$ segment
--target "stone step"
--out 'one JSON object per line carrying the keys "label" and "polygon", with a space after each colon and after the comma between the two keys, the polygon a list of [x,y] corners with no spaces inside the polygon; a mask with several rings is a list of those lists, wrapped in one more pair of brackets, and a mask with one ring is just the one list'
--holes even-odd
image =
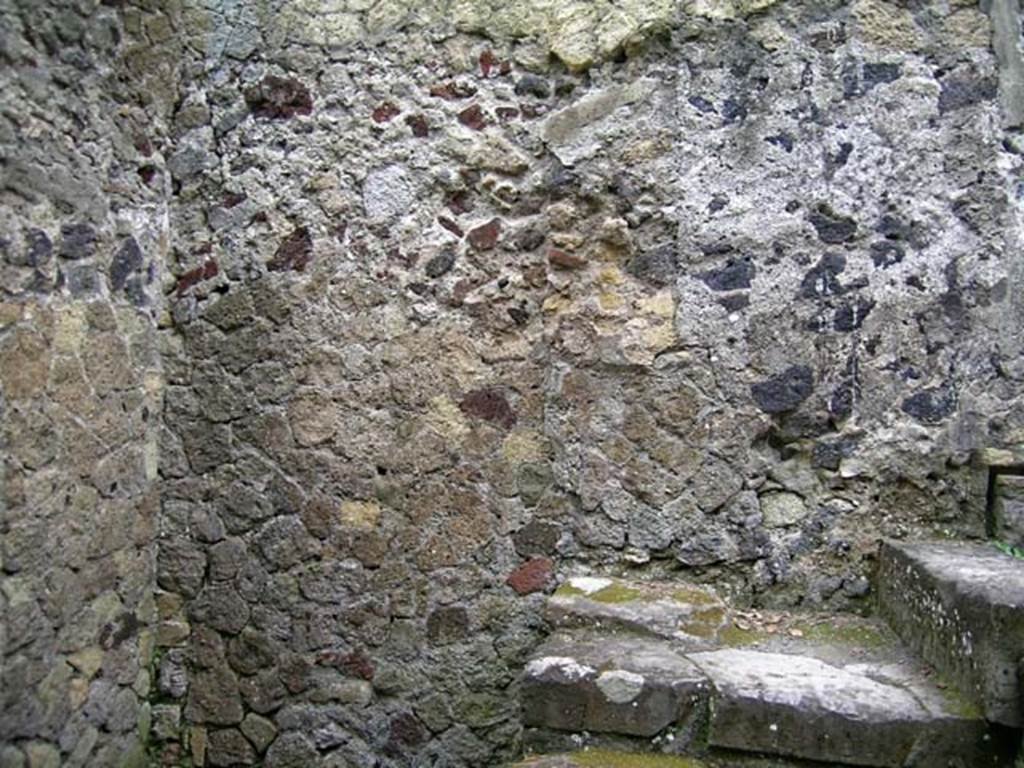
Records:
{"label": "stone step", "polygon": [[965,542],[887,542],[882,547],[878,577],[879,609],[901,638],[916,652],[980,705],[987,720],[1020,729],[1024,724],[1024,562],[999,551],[989,544]]}
{"label": "stone step", "polygon": [[531,756],[507,768],[799,768],[800,764],[778,759],[737,755],[719,756],[706,756],[698,758],[677,755],[630,752],[598,748],[582,750],[561,754]]}
{"label": "stone step", "polygon": [[548,600],[546,606],[546,617],[554,626],[562,628],[616,628],[657,637],[687,641],[693,644],[708,644],[725,623],[726,605],[709,587],[676,583],[629,581],[617,578],[587,577],[573,577],[563,583]]}
{"label": "stone step", "polygon": [[[923,668],[885,625],[861,617],[736,613],[706,589],[683,586],[573,580],[550,600],[549,615],[560,627],[536,653],[525,669],[522,690],[526,743],[544,751],[582,744],[621,746],[621,737],[638,749],[675,752],[728,750],[845,765],[876,766],[880,768],[1010,765],[1014,745],[1004,743],[1012,736],[990,728],[977,709]],[[702,611],[718,612],[702,619],[708,631],[692,632],[692,624]]]}

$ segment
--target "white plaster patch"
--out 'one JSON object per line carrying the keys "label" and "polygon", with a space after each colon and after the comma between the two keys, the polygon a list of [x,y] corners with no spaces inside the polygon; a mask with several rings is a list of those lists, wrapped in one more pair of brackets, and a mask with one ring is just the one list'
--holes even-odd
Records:
{"label": "white plaster patch", "polygon": [[573,577],[568,580],[568,583],[571,588],[582,591],[586,594],[592,594],[612,585],[613,581],[611,579],[596,577]]}
{"label": "white plaster patch", "polygon": [[530,676],[541,676],[553,668],[557,669],[564,676],[573,681],[582,679],[594,673],[596,670],[586,665],[581,664],[571,657],[558,657],[552,656],[533,660],[526,666],[526,673]]}
{"label": "white plaster patch", "polygon": [[645,678],[639,674],[622,670],[613,670],[601,674],[595,682],[607,700],[617,704],[624,704],[632,701],[640,695],[645,683]]}

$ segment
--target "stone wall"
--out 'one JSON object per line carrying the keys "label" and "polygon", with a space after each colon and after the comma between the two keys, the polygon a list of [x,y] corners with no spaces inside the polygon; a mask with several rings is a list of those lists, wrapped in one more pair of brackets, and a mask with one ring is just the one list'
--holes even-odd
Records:
{"label": "stone wall", "polygon": [[0,766],[145,766],[154,621],[155,534],[159,509],[157,437],[160,423],[162,378],[155,319],[161,310],[167,237],[167,177],[163,170],[161,119],[175,99],[174,66],[161,58],[174,41],[169,16],[128,3],[0,1],[0,382],[0,729]]}
{"label": "stone wall", "polygon": [[893,2],[434,0],[87,1],[2,0],[3,329],[0,333],[4,460],[0,724],[4,765],[110,765],[133,760],[158,765],[486,766],[516,755],[519,744],[517,673],[543,633],[541,594],[569,573],[624,572],[712,581],[742,603],[870,611],[872,571],[879,538],[984,533],[968,459],[975,448],[1023,443],[1020,242],[1019,31],[1011,0],[993,2],[992,18],[964,0]]}
{"label": "stone wall", "polygon": [[538,594],[566,573],[626,570],[715,581],[748,602],[869,610],[873,560],[880,537],[982,532],[983,520],[967,514],[970,449],[1021,441],[1020,358],[1009,317],[1020,309],[1006,242],[1016,236],[1018,138],[1003,132],[989,18],[972,3],[659,2],[655,3],[372,2],[213,3],[194,44],[198,63],[176,112],[170,306],[158,604],[162,609],[158,748],[169,763],[366,766],[495,764],[518,749],[516,673],[541,632]]}

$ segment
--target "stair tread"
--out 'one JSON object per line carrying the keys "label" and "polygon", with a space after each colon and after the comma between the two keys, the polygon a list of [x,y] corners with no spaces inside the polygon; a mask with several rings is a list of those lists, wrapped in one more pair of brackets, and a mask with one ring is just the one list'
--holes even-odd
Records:
{"label": "stair tread", "polygon": [[907,557],[934,576],[952,585],[958,592],[975,596],[989,604],[1024,611],[1024,561],[1000,552],[988,543],[960,541],[919,541],[915,542],[886,542],[888,546],[903,552]]}
{"label": "stair tread", "polygon": [[796,763],[778,758],[734,756],[723,758],[713,756],[700,758],[672,755],[630,752],[602,749],[588,749],[569,753],[533,756],[515,764],[509,768],[800,768],[808,763]]}

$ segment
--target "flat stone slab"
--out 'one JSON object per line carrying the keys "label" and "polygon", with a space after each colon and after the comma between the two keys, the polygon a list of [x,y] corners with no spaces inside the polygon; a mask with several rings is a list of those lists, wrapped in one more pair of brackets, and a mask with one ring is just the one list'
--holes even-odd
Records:
{"label": "flat stone slab", "polygon": [[[990,764],[991,740],[986,726],[977,714],[959,712],[956,700],[947,700],[936,690],[932,693],[919,672],[900,664],[882,665],[851,660],[846,664],[831,664],[809,656],[731,648],[688,655],[704,671],[713,686],[709,742],[713,746],[843,764],[897,768],[907,765],[945,766],[955,755],[970,765]],[[924,689],[929,695],[923,698],[914,689]]]}
{"label": "flat stone slab", "polygon": [[900,636],[920,656],[935,667],[971,699],[979,702],[987,720],[1018,728],[1024,725],[1024,686],[1021,681],[1024,652],[1024,562],[1005,554],[988,544],[965,542],[929,542],[903,543],[887,542],[882,548],[878,578],[880,610]]}
{"label": "flat stone slab", "polygon": [[522,693],[524,724],[562,730],[606,732],[645,737],[653,736],[672,724],[685,720],[706,696],[706,680],[694,664],[670,647],[656,640],[640,637],[574,634],[558,634],[549,639],[527,665],[523,680]]}
{"label": "flat stone slab", "polygon": [[694,644],[713,645],[718,632],[727,624],[727,607],[711,588],[682,583],[640,582],[598,577],[572,577],[560,586],[547,602],[546,616],[553,625],[565,628],[584,627],[628,630],[653,636],[688,641]]}
{"label": "flat stone slab", "polygon": [[532,756],[508,768],[798,768],[797,764],[775,758],[749,757],[731,755],[726,758],[715,756],[696,758],[676,755],[618,751],[598,748],[587,749],[565,754]]}

